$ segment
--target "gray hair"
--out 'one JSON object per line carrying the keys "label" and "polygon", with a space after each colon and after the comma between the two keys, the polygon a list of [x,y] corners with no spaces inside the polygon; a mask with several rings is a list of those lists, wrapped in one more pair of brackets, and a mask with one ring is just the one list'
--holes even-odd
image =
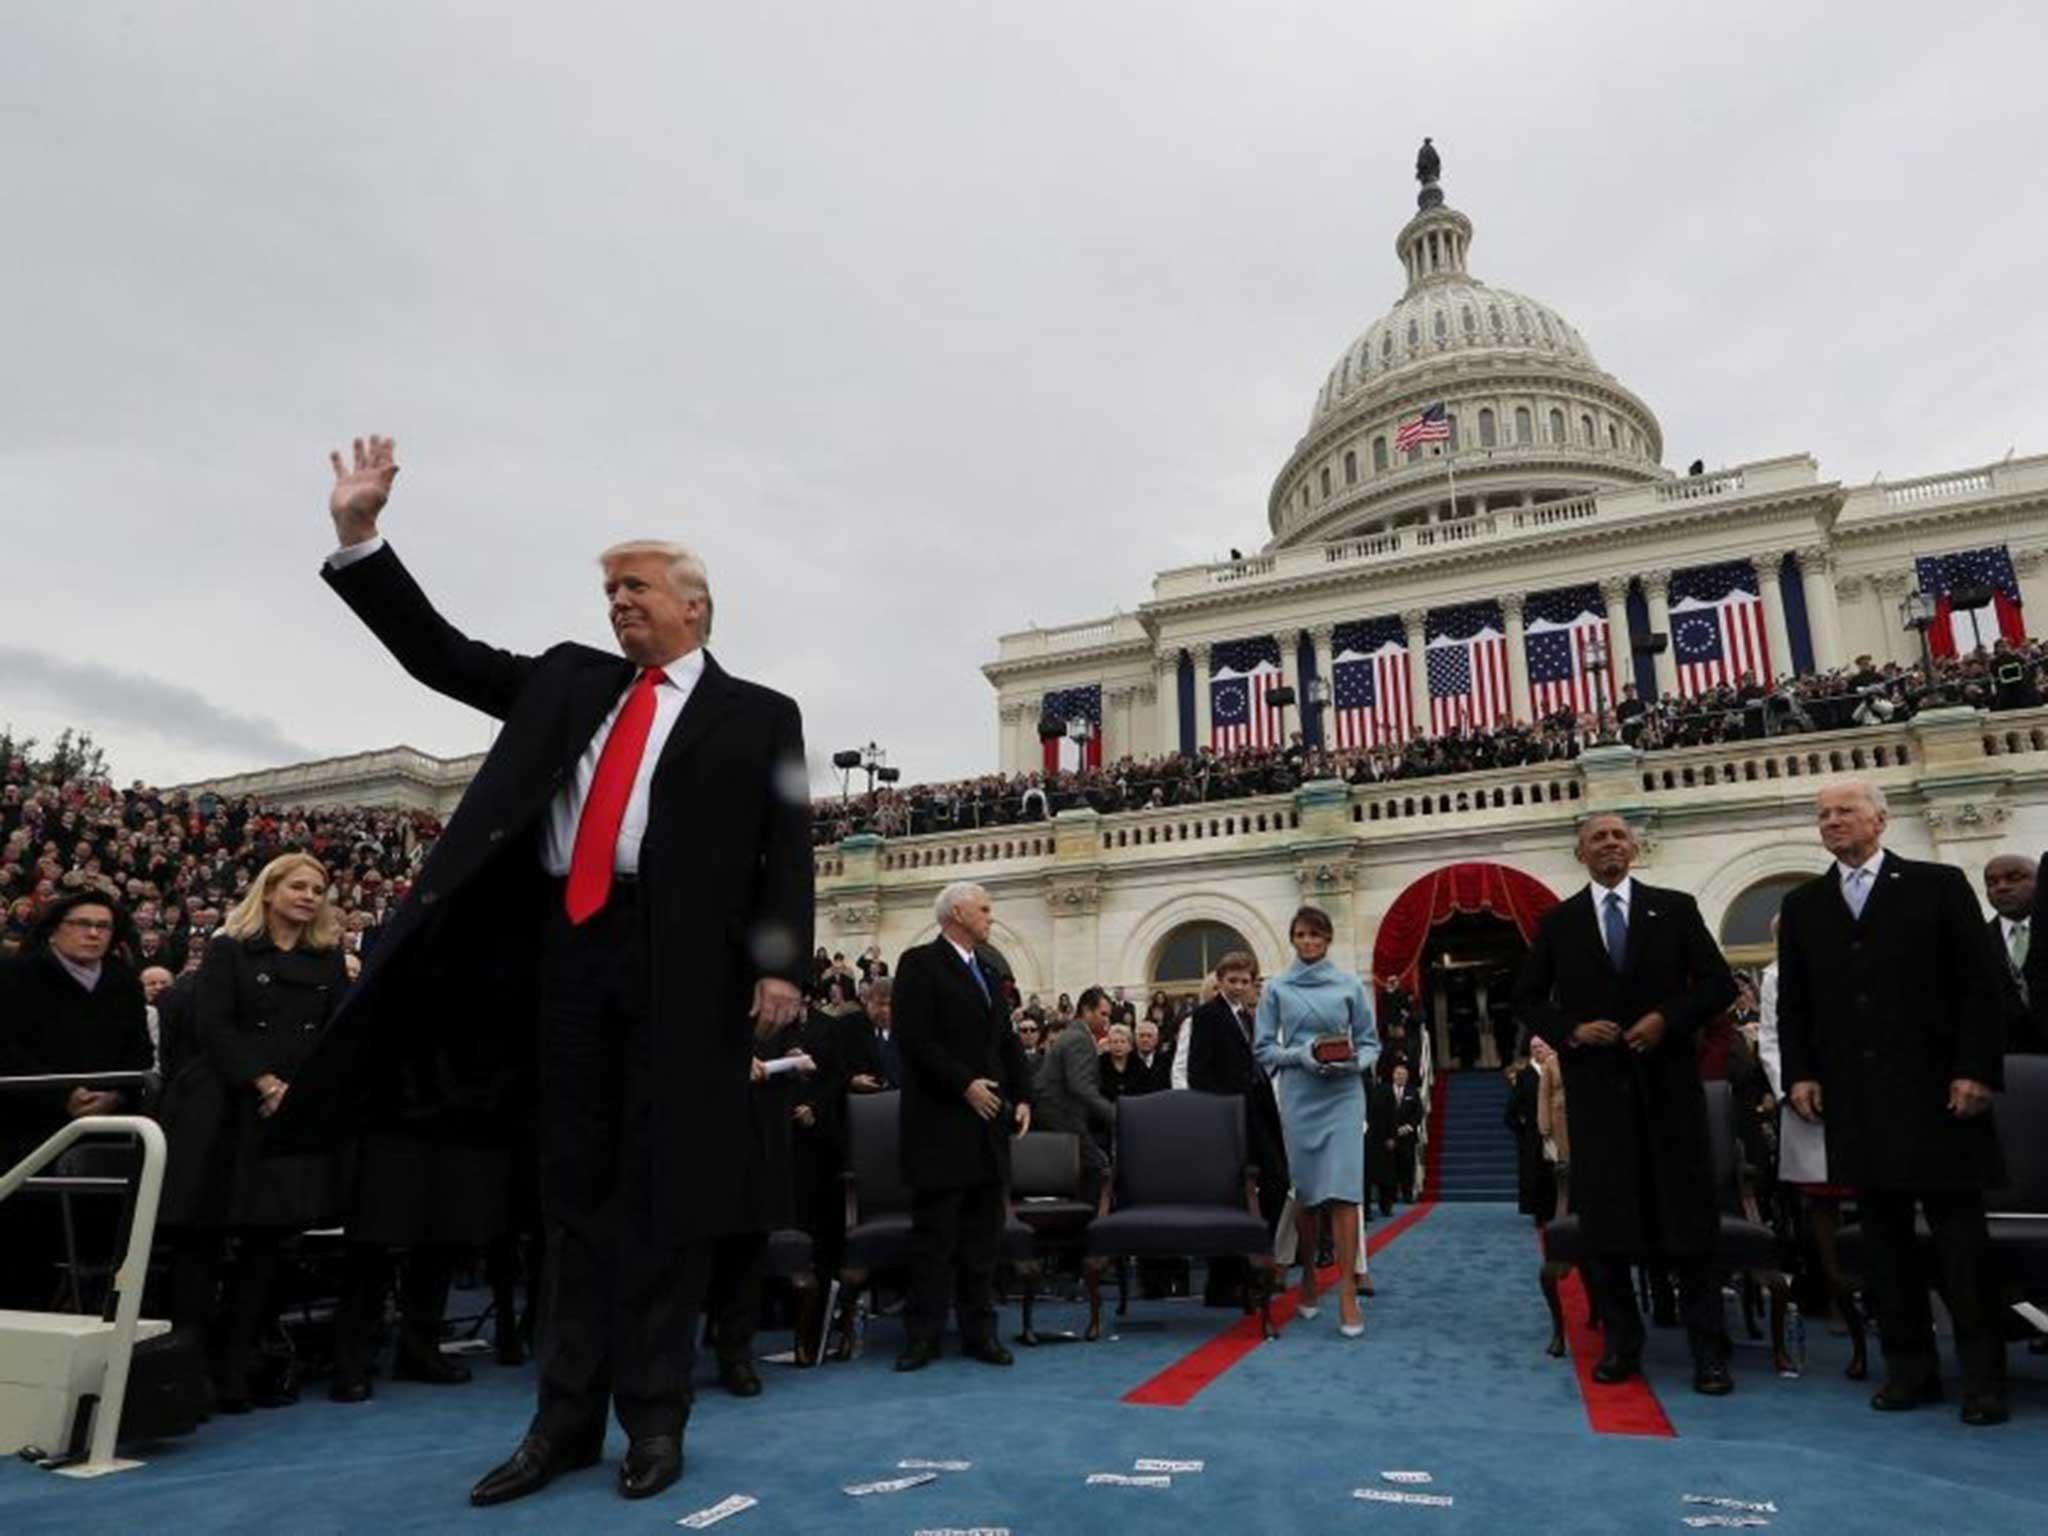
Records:
{"label": "gray hair", "polygon": [[878,999],[890,999],[893,994],[892,978],[885,976],[872,978],[866,985],[866,997],[871,1002]]}
{"label": "gray hair", "polygon": [[942,925],[948,921],[959,906],[976,894],[985,895],[985,888],[978,883],[969,881],[962,881],[949,884],[940,891],[934,903],[935,920]]}
{"label": "gray hair", "polygon": [[706,566],[695,552],[680,543],[656,540],[630,540],[608,547],[598,557],[599,566],[607,567],[618,560],[633,556],[650,555],[666,560],[669,581],[677,594],[686,598],[701,598],[704,608],[701,637],[707,644],[712,634],[714,606]]}
{"label": "gray hair", "polygon": [[1847,789],[1859,793],[1874,812],[1888,817],[1889,812],[1888,801],[1881,787],[1867,780],[1858,778],[1825,787],[1838,790]]}

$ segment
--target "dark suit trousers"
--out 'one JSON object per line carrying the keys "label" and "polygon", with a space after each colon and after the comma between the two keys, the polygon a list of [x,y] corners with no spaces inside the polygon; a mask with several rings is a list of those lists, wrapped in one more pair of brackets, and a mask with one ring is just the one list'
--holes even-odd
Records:
{"label": "dark suit trousers", "polygon": [[[1730,1349],[1718,1272],[1712,1256],[1680,1256],[1660,1260],[1677,1279],[1681,1316],[1695,1360],[1726,1360]],[[1628,1359],[1640,1359],[1644,1345],[1644,1326],[1632,1283],[1633,1259],[1628,1255],[1590,1256],[1584,1266],[1591,1296],[1600,1319],[1606,1352]]]}
{"label": "dark suit trousers", "polygon": [[993,1282],[1006,1218],[1005,1190],[1000,1182],[991,1181],[962,1187],[913,1191],[907,1329],[911,1342],[936,1344],[943,1330],[949,1301],[956,1312],[962,1343],[969,1348],[997,1340]]}
{"label": "dark suit trousers", "polygon": [[717,1358],[721,1364],[750,1360],[759,1324],[762,1296],[762,1273],[769,1240],[766,1232],[743,1232],[716,1238],[705,1306],[709,1314]]}
{"label": "dark suit trousers", "polygon": [[1888,1374],[1892,1380],[1910,1383],[1939,1377],[1939,1364],[1928,1293],[1929,1284],[1913,1222],[1916,1202],[1924,1208],[1932,1234],[1937,1275],[1952,1318],[1966,1394],[2001,1390],[2004,1371],[2003,1342],[1987,1289],[1987,1235],[1982,1194],[1978,1191],[1914,1192],[1864,1191],[1859,1197],[1868,1255],[1868,1270]]}
{"label": "dark suit trousers", "polygon": [[698,1312],[709,1276],[712,1242],[670,1243],[653,1236],[666,1224],[652,1220],[652,1151],[639,1134],[654,1109],[653,1030],[645,999],[646,958],[635,887],[616,885],[606,908],[573,929],[558,906],[549,918],[544,941],[540,1012],[541,1168],[543,1216],[548,1235],[546,1322],[539,1349],[539,1404],[532,1428],[561,1444],[602,1432],[608,1401],[630,1437],[680,1433],[688,1417]]}

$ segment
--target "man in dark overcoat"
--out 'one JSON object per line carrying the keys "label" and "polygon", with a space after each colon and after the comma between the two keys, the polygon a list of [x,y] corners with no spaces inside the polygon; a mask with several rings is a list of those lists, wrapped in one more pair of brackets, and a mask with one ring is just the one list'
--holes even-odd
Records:
{"label": "man in dark overcoat", "polygon": [[[1198,1007],[1189,1020],[1187,1088],[1196,1091],[1239,1096],[1243,1099],[1248,1158],[1256,1168],[1258,1203],[1270,1234],[1285,1210],[1290,1181],[1284,1134],[1271,1080],[1259,1069],[1251,1051],[1260,972],[1255,957],[1247,951],[1229,951],[1218,961],[1214,972],[1218,994]],[[1227,1255],[1210,1263],[1205,1298],[1209,1306],[1240,1303],[1251,1273],[1247,1261]]]}
{"label": "man in dark overcoat", "polygon": [[[548,1329],[541,1345],[539,1408],[517,1452],[472,1489],[473,1502],[494,1503],[535,1491],[557,1472],[598,1458],[609,1404],[630,1438],[618,1481],[626,1497],[653,1495],[680,1475],[697,1312],[713,1240],[754,1220],[750,1046],[755,1027],[796,1019],[812,940],[813,880],[801,715],[791,699],[730,676],[705,653],[714,606],[703,565],[682,546],[647,541],[614,546],[600,560],[618,656],[569,642],[529,657],[466,638],[435,610],[376,528],[397,469],[389,439],[357,440],[351,465],[335,454],[330,511],[342,543],[323,576],[415,679],[502,722],[497,739],[319,1047],[295,1080],[283,1121],[301,1137],[337,1133],[370,1117],[393,1081],[395,1061],[425,1053],[465,1075],[494,1053],[537,1048],[542,1201],[550,1241]],[[448,1009],[449,977],[467,975],[479,998],[520,1000],[519,1008]]]}
{"label": "man in dark overcoat", "polygon": [[1630,1285],[1631,1262],[1656,1258],[1677,1268],[1697,1391],[1714,1396],[1732,1391],[1725,1324],[1713,1258],[1720,1223],[1705,1098],[1696,1055],[1699,1030],[1735,998],[1735,981],[1690,895],[1632,880],[1638,841],[1619,815],[1595,814],[1580,824],[1575,852],[1591,883],[1544,915],[1517,979],[1514,1001],[1523,1027],[1555,1044],[1562,1069],[1573,1148],[1572,1198],[1591,1257],[1585,1266],[1606,1341],[1594,1379],[1612,1384],[1639,1373],[1643,1322]]}
{"label": "man in dark overcoat", "polygon": [[2001,964],[1965,875],[1951,866],[1904,859],[1881,846],[1889,815],[1880,789],[1852,781],[1819,791],[1819,837],[1836,862],[1824,873],[1787,894],[1780,911],[1778,1017],[1783,1079],[1794,1112],[1825,1127],[1829,1181],[1857,1188],[1887,1376],[1871,1404],[1881,1411],[1908,1409],[1940,1398],[1938,1359],[1915,1222],[1916,1204],[1926,1215],[1963,1372],[1962,1418],[1978,1426],[2006,1419],[2003,1343],[1987,1287],[1984,1191],[2003,1183],[2004,1170],[1991,1112],[1991,1091],[2003,1085],[2004,1022],[1996,967]]}
{"label": "man in dark overcoat", "polygon": [[1030,1129],[1032,1078],[1000,988],[975,951],[986,944],[993,919],[991,899],[978,885],[957,882],[941,891],[934,908],[941,932],[931,942],[905,951],[894,974],[894,1023],[904,1071],[899,1108],[901,1173],[913,1199],[906,1348],[895,1364],[899,1371],[920,1370],[937,1356],[949,1301],[958,1318],[963,1354],[986,1363],[1008,1366],[1013,1358],[998,1338],[992,1286],[1005,1223],[1010,1135]]}

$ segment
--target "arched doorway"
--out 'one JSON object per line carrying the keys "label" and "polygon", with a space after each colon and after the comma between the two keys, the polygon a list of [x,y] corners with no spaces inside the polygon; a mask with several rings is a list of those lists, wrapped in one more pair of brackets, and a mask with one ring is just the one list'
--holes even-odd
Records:
{"label": "arched doorway", "polygon": [[1760,880],[1741,891],[1727,907],[1720,926],[1720,944],[1733,967],[1761,969],[1775,959],[1775,946],[1770,927],[1786,894],[1812,877],[1807,873],[1777,875]]}
{"label": "arched doorway", "polygon": [[1382,921],[1374,948],[1374,977],[1383,994],[1398,990],[1408,998],[1410,1025],[1430,1032],[1436,1069],[1498,1066],[1512,1048],[1515,1027],[1510,1004],[1515,971],[1542,915],[1558,902],[1555,894],[1533,877],[1504,865],[1477,862],[1451,865],[1423,877],[1403,891]]}
{"label": "arched doorway", "polygon": [[1159,944],[1151,966],[1149,980],[1153,988],[1178,996],[1196,992],[1223,956],[1235,950],[1253,953],[1253,947],[1236,928],[1214,920],[1197,920],[1180,925],[1169,932]]}

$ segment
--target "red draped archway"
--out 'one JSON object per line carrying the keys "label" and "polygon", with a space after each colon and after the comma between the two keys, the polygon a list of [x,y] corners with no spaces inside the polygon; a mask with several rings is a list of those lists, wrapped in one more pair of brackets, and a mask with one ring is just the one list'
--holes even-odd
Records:
{"label": "red draped archway", "polygon": [[1380,926],[1373,953],[1374,984],[1383,990],[1398,985],[1413,997],[1419,993],[1419,966],[1431,930],[1455,914],[1488,913],[1511,922],[1525,944],[1533,939],[1538,921],[1560,899],[1538,880],[1518,870],[1495,863],[1471,862],[1448,865],[1412,883],[1396,900]]}

